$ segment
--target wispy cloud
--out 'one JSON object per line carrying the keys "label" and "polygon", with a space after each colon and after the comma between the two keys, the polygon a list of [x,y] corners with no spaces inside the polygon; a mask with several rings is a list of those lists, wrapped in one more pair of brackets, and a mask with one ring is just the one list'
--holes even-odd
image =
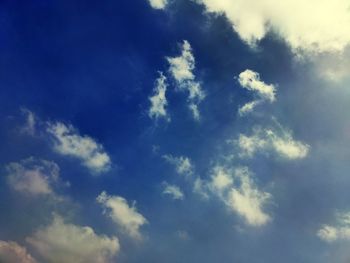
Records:
{"label": "wispy cloud", "polygon": [[319,238],[325,241],[330,243],[339,240],[350,240],[350,212],[344,212],[346,213],[341,213],[337,214],[336,218],[337,224],[333,226],[325,224],[318,230],[317,235]]}
{"label": "wispy cloud", "polygon": [[210,180],[201,180],[199,185],[198,181],[195,182],[195,192],[200,194],[208,199],[213,195],[218,197],[230,209],[242,218],[247,225],[255,226],[258,227],[266,224],[272,220],[271,216],[265,211],[265,207],[268,205],[272,198],[270,193],[260,190],[254,180],[253,173],[246,167],[229,168],[219,165],[214,167]]}
{"label": "wispy cloud", "polygon": [[291,132],[283,127],[279,126],[278,129],[255,127],[251,135],[240,134],[238,139],[235,142],[238,147],[240,151],[239,153],[240,157],[244,158],[248,157],[249,158],[254,156],[257,152],[266,153],[273,152],[279,156],[286,159],[300,159],[306,157],[309,151],[310,146],[300,141],[295,140],[292,136]]}
{"label": "wispy cloud", "polygon": [[150,102],[151,106],[148,113],[149,117],[155,119],[164,118],[168,121],[170,121],[170,117],[168,115],[166,107],[168,103],[166,97],[167,86],[166,82],[166,78],[163,74],[161,71],[159,77],[156,81],[156,83],[155,87],[153,91],[153,95],[149,97]]}
{"label": "wispy cloud", "polygon": [[130,206],[124,197],[107,195],[107,192],[102,192],[96,199],[99,204],[105,209],[104,213],[108,215],[112,220],[118,226],[127,234],[131,237],[138,240],[142,240],[142,234],[141,236],[140,228],[147,223],[146,219],[143,215],[138,212],[135,206],[135,203]]}
{"label": "wispy cloud", "polygon": [[191,46],[188,41],[185,40],[182,45],[181,50],[181,55],[176,57],[167,57],[170,66],[169,71],[175,80],[177,84],[180,91],[186,91],[188,94],[188,106],[196,120],[200,120],[200,113],[198,107],[201,101],[203,101],[205,97],[205,93],[202,88],[200,83],[195,80],[195,76],[193,72],[195,68],[195,59],[193,55]]}
{"label": "wispy cloud", "polygon": [[165,182],[163,185],[164,185],[164,187],[163,194],[171,196],[172,199],[177,200],[182,200],[184,199],[184,195],[180,188],[178,186],[169,184]]}
{"label": "wispy cloud", "polygon": [[102,145],[98,143],[92,138],[86,135],[80,135],[78,131],[71,125],[67,125],[61,122],[50,123],[50,121],[47,125],[47,132],[51,135],[53,140],[54,148],[58,153],[76,158],[80,160],[84,166],[85,166],[91,171],[96,174],[108,171],[111,165],[111,161],[109,156],[104,149]]}
{"label": "wispy cloud", "polygon": [[181,175],[186,175],[188,176],[193,174],[194,167],[191,161],[188,157],[182,156],[174,156],[169,154],[167,155],[163,155],[163,157],[168,163],[172,164],[175,168],[177,173]]}

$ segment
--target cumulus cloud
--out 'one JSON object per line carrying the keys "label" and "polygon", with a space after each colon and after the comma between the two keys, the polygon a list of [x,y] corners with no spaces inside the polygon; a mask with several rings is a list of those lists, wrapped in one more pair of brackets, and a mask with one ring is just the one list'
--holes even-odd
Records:
{"label": "cumulus cloud", "polygon": [[260,190],[257,186],[253,179],[253,175],[247,167],[240,167],[233,169],[228,169],[222,166],[216,166],[213,171],[211,179],[202,189],[209,191],[220,197],[220,199],[224,202],[226,206],[243,218],[246,224],[253,226],[262,226],[269,222],[271,219],[270,215],[264,211],[264,208],[271,199],[271,194]]}
{"label": "cumulus cloud", "polygon": [[59,168],[56,163],[44,160],[32,158],[28,158],[19,162],[14,162],[7,165],[6,168],[8,174],[7,179],[8,184],[16,191],[32,195],[50,195],[54,194],[53,186],[58,182],[59,176]]}
{"label": "cumulus cloud", "polygon": [[82,136],[78,132],[74,127],[70,125],[66,125],[60,122],[54,123],[48,123],[47,132],[53,136],[54,142],[54,149],[60,154],[74,157],[82,161],[83,165],[87,167],[91,171],[95,173],[99,173],[107,171],[110,169],[111,161],[109,155],[105,151],[103,146],[95,141],[94,139],[86,135]]}
{"label": "cumulus cloud", "polygon": [[193,174],[193,170],[194,168],[189,158],[184,156],[179,156],[179,157],[171,155],[163,155],[163,157],[168,163],[172,164],[175,168],[177,173],[181,175],[188,175],[188,176]]}
{"label": "cumulus cloud", "polygon": [[138,212],[135,206],[135,203],[130,206],[126,200],[122,197],[118,196],[109,196],[106,192],[102,192],[96,199],[98,203],[100,203],[105,210],[104,213],[106,213],[112,220],[115,223],[126,233],[131,237],[138,240],[142,240],[142,236],[140,232],[140,228],[147,223],[146,219],[143,215]]}
{"label": "cumulus cloud", "polygon": [[149,97],[149,98],[151,105],[148,114],[150,118],[158,119],[159,118],[164,118],[169,121],[170,121],[170,119],[167,113],[166,107],[168,103],[165,95],[166,95],[167,86],[166,83],[166,77],[161,72],[159,77],[156,81],[156,85],[153,91],[153,96]]}
{"label": "cumulus cloud", "polygon": [[330,243],[339,240],[350,240],[350,212],[345,212],[347,213],[341,213],[337,215],[337,224],[333,226],[325,224],[318,230],[317,235],[322,240]]}
{"label": "cumulus cloud", "polygon": [[219,14],[224,14],[232,24],[233,28],[244,41],[251,45],[255,44],[263,38],[270,31],[274,32],[287,42],[294,52],[307,52],[311,53],[330,52],[341,52],[350,42],[350,31],[347,29],[350,22],[349,0],[322,1],[314,0],[305,1],[301,0],[287,0],[283,1],[273,0],[264,0],[257,2],[253,0],[197,0],[198,2],[203,3],[207,11]]}
{"label": "cumulus cloud", "polygon": [[180,188],[179,187],[175,185],[171,185],[165,182],[164,184],[164,188],[163,193],[164,194],[171,196],[174,200],[182,200],[184,199],[184,195]]}
{"label": "cumulus cloud", "polygon": [[267,84],[260,79],[260,75],[256,72],[248,69],[239,74],[238,80],[241,86],[246,89],[255,93],[257,96],[256,100],[245,104],[239,110],[239,114],[242,115],[252,112],[257,105],[262,102],[267,101],[271,103],[275,101],[276,97],[276,87],[271,84]]}
{"label": "cumulus cloud", "polygon": [[168,1],[166,0],[148,0],[150,5],[151,5],[152,8],[157,9],[164,9],[166,6]]}
{"label": "cumulus cloud", "polygon": [[275,152],[279,156],[286,159],[300,159],[306,157],[309,151],[309,145],[299,141],[295,140],[292,136],[291,132],[281,127],[277,130],[271,129],[263,129],[260,127],[254,128],[253,134],[249,136],[240,133],[238,140],[236,142],[240,151],[239,155],[243,158],[246,157],[252,157],[258,152],[268,153],[269,152]]}
{"label": "cumulus cloud", "polygon": [[188,93],[188,101],[189,107],[195,119],[198,120],[200,119],[200,114],[198,108],[199,103],[204,100],[205,94],[199,82],[195,81],[195,77],[193,73],[195,66],[195,59],[193,55],[191,46],[188,41],[185,40],[182,45],[181,55],[176,57],[168,57],[167,59],[170,65],[169,70],[170,73],[175,80],[177,84],[180,91],[184,91]]}
{"label": "cumulus cloud", "polygon": [[0,240],[0,262],[7,263],[36,263],[37,261],[27,252],[26,248],[23,247],[14,242],[9,241],[9,242]]}
{"label": "cumulus cloud", "polygon": [[68,223],[66,223],[62,217],[55,214],[51,224],[38,230],[30,237],[25,240],[35,249],[45,262],[52,263],[62,262],[69,263],[109,263],[119,251],[119,242],[116,237],[110,238],[103,235],[97,235],[92,228],[85,226],[80,226]]}

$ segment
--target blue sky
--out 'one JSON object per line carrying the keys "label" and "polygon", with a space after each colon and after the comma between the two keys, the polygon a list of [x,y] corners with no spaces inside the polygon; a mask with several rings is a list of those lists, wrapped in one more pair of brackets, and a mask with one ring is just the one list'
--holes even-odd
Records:
{"label": "blue sky", "polygon": [[350,30],[350,10],[348,0],[322,1],[232,0],[183,0],[55,1],[1,1],[0,9],[0,263],[33,263],[190,262],[240,262],[244,263],[281,262],[349,262],[350,221],[349,188],[350,124],[347,113],[350,109]]}

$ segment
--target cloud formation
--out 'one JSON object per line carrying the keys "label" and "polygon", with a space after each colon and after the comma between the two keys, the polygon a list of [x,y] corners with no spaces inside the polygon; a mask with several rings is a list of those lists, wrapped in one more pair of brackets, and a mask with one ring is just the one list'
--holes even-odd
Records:
{"label": "cloud formation", "polygon": [[230,207],[242,217],[244,218],[247,224],[254,226],[260,226],[268,223],[271,219],[270,215],[266,213],[263,209],[267,202],[271,199],[271,195],[258,189],[252,178],[252,175],[248,168],[245,167],[241,168],[237,168],[234,173],[234,179],[239,181],[241,185],[232,188],[229,192],[226,200],[226,204]]}
{"label": "cloud formation", "polygon": [[306,157],[309,151],[309,145],[299,141],[295,140],[292,136],[291,132],[281,127],[280,126],[278,130],[266,128],[256,127],[253,131],[252,135],[248,136],[240,133],[238,140],[235,141],[240,151],[239,155],[243,158],[247,157],[249,158],[254,156],[257,152],[266,153],[273,152],[279,156],[286,159],[300,159]]}
{"label": "cloud formation", "polygon": [[272,220],[271,216],[265,211],[265,208],[271,200],[272,196],[270,193],[260,190],[254,180],[252,172],[246,167],[229,168],[219,165],[214,167],[210,180],[204,180],[197,178],[194,185],[194,191],[206,199],[209,199],[212,195],[216,196],[232,211],[241,217],[247,225],[257,227],[265,225]]}
{"label": "cloud formation", "polygon": [[157,9],[164,9],[166,6],[168,1],[166,0],[148,0],[150,5],[151,5],[152,8]]}
{"label": "cloud formation", "polygon": [[50,195],[54,194],[53,186],[58,182],[59,176],[59,168],[56,163],[44,160],[32,158],[28,158],[19,162],[15,162],[11,163],[6,166],[7,174],[7,181],[10,186],[15,190],[22,193],[33,195]]}
{"label": "cloud formation", "polygon": [[26,249],[15,242],[13,242],[9,241],[9,242],[0,240],[0,262],[7,263],[37,263],[37,261],[28,253]]}
{"label": "cloud formation", "polygon": [[205,99],[205,93],[202,88],[200,83],[195,80],[195,77],[193,72],[195,68],[195,59],[193,55],[191,46],[188,41],[184,40],[181,49],[181,55],[176,57],[168,57],[167,60],[170,66],[169,71],[172,76],[175,80],[177,84],[180,91],[184,91],[188,93],[188,106],[192,113],[194,119],[199,120],[200,118],[200,113],[198,107],[199,103]]}
{"label": "cloud formation", "polygon": [[85,226],[84,227],[68,223],[65,222],[63,218],[55,214],[51,224],[38,230],[30,237],[25,240],[35,249],[45,262],[52,263],[62,262],[69,263],[109,263],[119,251],[119,242],[116,237],[110,238],[106,236],[97,235],[92,228]]}
{"label": "cloud formation", "polygon": [[119,227],[127,234],[132,238],[139,240],[141,240],[142,236],[140,230],[141,227],[147,223],[146,219],[143,215],[138,212],[135,206],[135,202],[131,207],[126,200],[122,197],[118,196],[109,196],[106,192],[102,192],[96,199],[99,204],[105,209],[104,213],[108,215],[117,226]]}
{"label": "cloud formation", "polygon": [[271,84],[267,84],[260,79],[260,75],[256,72],[248,69],[239,74],[238,81],[242,87],[256,94],[257,98],[253,101],[245,104],[239,110],[239,114],[242,115],[252,112],[257,105],[265,101],[269,102],[271,103],[275,101],[276,97],[276,87]]}
{"label": "cloud formation", "polygon": [[341,213],[337,215],[337,224],[334,226],[325,224],[318,230],[317,235],[322,240],[330,243],[334,242],[338,240],[350,240],[350,212],[345,212],[347,213]]}
{"label": "cloud formation", "polygon": [[160,118],[164,118],[170,122],[170,118],[167,113],[166,107],[168,103],[165,95],[166,95],[167,86],[166,81],[166,77],[160,71],[160,75],[159,77],[156,81],[156,85],[153,91],[154,94],[150,97],[149,98],[151,105],[148,114],[150,118],[158,119]]}
{"label": "cloud formation", "polygon": [[268,32],[272,31],[288,43],[292,50],[297,53],[301,51],[310,53],[331,52],[341,52],[350,42],[350,32],[348,28],[350,21],[349,1],[345,0],[323,1],[311,0],[307,1],[299,0],[287,0],[283,1],[273,0],[264,0],[257,2],[253,0],[197,0],[205,5],[207,12],[212,12],[216,14],[224,14],[232,24],[233,29],[237,32],[241,39],[252,46],[265,37]]}
{"label": "cloud formation", "polygon": [[180,188],[179,187],[175,185],[171,185],[165,182],[164,185],[163,195],[164,194],[169,195],[172,199],[177,200],[182,200],[184,199],[184,195]]}
{"label": "cloud formation", "polygon": [[105,172],[109,170],[111,165],[111,161],[109,155],[105,151],[103,146],[95,141],[94,139],[86,135],[81,136],[74,127],[70,125],[66,125],[60,122],[54,123],[48,123],[47,132],[53,137],[54,143],[54,149],[59,153],[63,155],[71,156],[81,160],[82,164],[94,173],[99,174],[97,173]]}
{"label": "cloud formation", "polygon": [[174,156],[170,154],[168,155],[163,155],[163,157],[168,163],[172,164],[175,168],[177,173],[181,175],[186,175],[188,176],[193,174],[194,167],[189,158],[184,156]]}

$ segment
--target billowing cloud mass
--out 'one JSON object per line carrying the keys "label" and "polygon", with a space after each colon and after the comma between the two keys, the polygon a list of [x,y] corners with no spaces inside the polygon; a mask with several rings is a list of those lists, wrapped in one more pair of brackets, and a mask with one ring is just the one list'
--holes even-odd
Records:
{"label": "billowing cloud mass", "polygon": [[239,110],[239,114],[242,115],[252,112],[257,105],[262,102],[267,101],[271,103],[275,101],[276,93],[276,87],[271,84],[267,84],[260,79],[260,74],[251,70],[247,69],[239,74],[238,80],[241,86],[246,89],[255,93],[257,97],[254,101],[244,104]]}
{"label": "billowing cloud mass", "polygon": [[148,113],[149,117],[152,118],[156,119],[160,118],[164,118],[169,121],[170,121],[170,119],[167,113],[166,107],[168,103],[165,95],[166,95],[167,86],[166,82],[166,78],[163,74],[162,72],[159,77],[156,81],[156,85],[154,89],[154,93],[149,99],[151,103],[151,106]]}
{"label": "billowing cloud mass", "polygon": [[240,151],[239,155],[242,157],[252,157],[258,152],[266,153],[273,152],[279,156],[286,159],[298,159],[306,157],[309,151],[309,145],[293,139],[291,132],[281,127],[277,130],[265,128],[257,127],[253,130],[253,134],[249,136],[240,133],[238,140],[236,142]]}
{"label": "billowing cloud mass", "polygon": [[0,262],[7,263],[36,263],[37,261],[27,252],[26,248],[23,247],[14,242],[0,241]]}
{"label": "billowing cloud mass", "polygon": [[198,107],[199,103],[204,100],[205,94],[199,82],[195,81],[195,77],[193,71],[195,68],[195,59],[193,55],[191,46],[188,41],[185,40],[182,45],[181,55],[177,57],[168,57],[167,59],[170,65],[169,71],[175,80],[177,84],[180,91],[186,91],[188,94],[188,106],[196,120],[200,120],[200,113]]}
{"label": "billowing cloud mass", "polygon": [[184,199],[184,195],[180,188],[178,186],[169,184],[168,183],[164,183],[164,187],[163,194],[169,195],[170,196],[175,200],[182,200]]}
{"label": "billowing cloud mass", "polygon": [[84,227],[68,223],[65,222],[63,218],[55,214],[54,216],[53,222],[49,225],[36,231],[32,236],[26,239],[29,244],[37,251],[39,255],[43,258],[44,262],[51,263],[63,262],[68,263],[105,263],[112,262],[112,260],[119,251],[119,242],[116,237],[110,238],[106,236],[96,234],[92,228],[85,226]]}
{"label": "billowing cloud mass", "polygon": [[163,9],[165,8],[167,4],[167,0],[148,0],[151,6],[155,9]]}
{"label": "billowing cloud mass", "polygon": [[168,154],[170,155],[163,155],[163,158],[168,162],[174,166],[178,174],[183,175],[189,175],[193,174],[193,169],[194,169],[193,165],[188,157],[182,156],[175,156]]}
{"label": "billowing cloud mass", "polygon": [[77,158],[82,161],[83,165],[87,167],[91,171],[95,173],[99,173],[104,172],[109,170],[111,165],[111,161],[109,155],[105,151],[103,146],[90,137],[85,135],[81,136],[74,127],[70,125],[66,125],[60,122],[54,123],[48,123],[47,132],[53,136],[54,142],[54,148],[59,154],[71,156]]}
{"label": "billowing cloud mass", "polygon": [[7,177],[7,181],[10,186],[16,191],[28,194],[35,195],[50,195],[54,193],[53,186],[55,184],[58,182],[59,174],[59,168],[56,163],[44,160],[32,158],[28,158],[19,162],[15,162],[8,164],[6,168],[8,173]]}
{"label": "billowing cloud mass", "polygon": [[225,204],[229,208],[243,218],[246,224],[253,226],[260,226],[264,225],[270,221],[271,217],[268,213],[264,211],[264,208],[271,199],[271,194],[260,190],[259,189],[253,179],[253,175],[247,167],[239,167],[232,169],[228,169],[222,166],[216,166],[213,170],[211,180],[206,182],[197,190],[211,192],[218,196]]}
{"label": "billowing cloud mass", "polygon": [[117,196],[111,196],[106,194],[106,192],[102,192],[96,199],[98,203],[100,203],[105,210],[104,213],[106,213],[112,220],[119,227],[127,234],[131,237],[138,240],[143,239],[141,234],[140,229],[143,225],[147,223],[146,219],[143,215],[138,212],[135,206],[135,202],[131,207],[128,203],[123,197]]}
{"label": "billowing cloud mass", "polygon": [[305,1],[301,0],[287,0],[283,1],[275,0],[263,0],[258,2],[253,0],[197,0],[204,4],[208,12],[213,12],[219,14],[225,14],[235,30],[241,38],[249,44],[254,44],[260,40],[270,31],[272,31],[277,34],[288,43],[294,52],[304,51],[313,53],[324,52],[336,52],[343,51],[346,46],[350,43],[350,32],[348,29],[350,22],[349,0],[322,1],[314,0]]}
{"label": "billowing cloud mass", "polygon": [[350,212],[346,212],[348,213],[341,213],[337,215],[337,224],[333,226],[331,225],[324,225],[318,230],[317,235],[319,238],[325,241],[330,243],[339,240],[350,240]]}

